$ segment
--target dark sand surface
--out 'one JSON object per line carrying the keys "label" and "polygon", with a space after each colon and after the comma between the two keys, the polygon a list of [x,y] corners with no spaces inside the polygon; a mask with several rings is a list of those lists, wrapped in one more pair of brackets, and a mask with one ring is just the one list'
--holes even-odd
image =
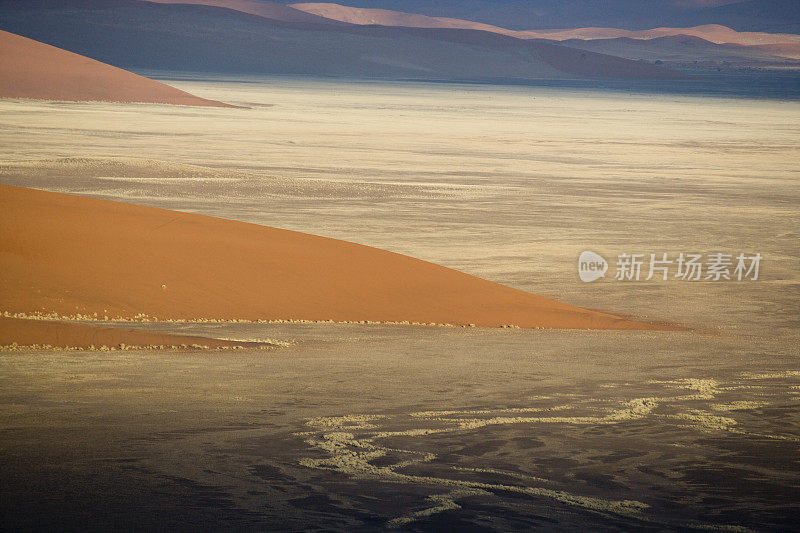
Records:
{"label": "dark sand surface", "polygon": [[[344,326],[184,325],[178,331],[256,339],[265,336],[297,340],[298,344],[274,352],[238,351],[222,357],[199,353],[0,354],[3,437],[0,443],[0,467],[4,473],[0,510],[3,529],[195,529],[374,530],[392,526],[421,530],[625,529],[652,530],[701,529],[709,525],[790,530],[797,525],[796,497],[800,467],[797,457],[800,374],[775,345],[763,344],[758,354],[742,349],[738,339],[701,338],[687,333],[450,330]],[[147,328],[175,330],[175,325],[151,325]],[[637,347],[621,353],[620,343]]]}

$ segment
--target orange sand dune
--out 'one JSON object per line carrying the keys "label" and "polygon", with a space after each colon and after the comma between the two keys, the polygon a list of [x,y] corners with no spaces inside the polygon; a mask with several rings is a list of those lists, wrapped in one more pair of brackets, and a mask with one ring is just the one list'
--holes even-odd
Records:
{"label": "orange sand dune", "polygon": [[63,316],[78,314],[131,317],[143,313],[158,318],[275,319],[446,323],[457,325],[619,329],[664,329],[611,315],[580,309],[413,258],[357,244],[290,231],[203,216],[10,186],[0,186],[0,310],[15,312],[55,312]]}
{"label": "orange sand dune", "polygon": [[660,28],[638,31],[632,31],[613,28],[587,28],[517,31],[477,22],[443,17],[434,17],[388,10],[350,7],[332,3],[298,3],[290,5],[296,9],[334,20],[353,24],[437,28],[455,28],[487,31],[525,39],[542,39],[557,40],[614,38],[625,37],[639,39],[650,39],[667,36],[682,35],[696,36],[715,43],[729,43],[746,45],[769,44],[788,44],[800,42],[800,36],[788,34],[773,34],[757,32],[739,32],[722,25],[706,25],[687,28]]}
{"label": "orange sand dune", "polygon": [[15,343],[21,347],[35,345],[62,348],[118,347],[122,344],[128,347],[175,346],[218,348],[239,346],[244,347],[268,346],[264,343],[227,341],[202,337],[164,334],[139,330],[110,327],[100,327],[92,325],[61,322],[49,320],[34,320],[0,317],[0,346],[10,347]]}
{"label": "orange sand dune", "polygon": [[0,97],[71,101],[96,101],[158,103],[200,106],[233,107],[220,102],[200,98],[175,88],[115,67],[33,40],[0,30]]}

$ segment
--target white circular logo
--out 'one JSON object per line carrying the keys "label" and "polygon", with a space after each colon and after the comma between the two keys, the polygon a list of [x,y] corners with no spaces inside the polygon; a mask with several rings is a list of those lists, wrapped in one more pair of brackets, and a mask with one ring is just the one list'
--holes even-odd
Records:
{"label": "white circular logo", "polygon": [[578,261],[578,272],[580,279],[584,282],[592,282],[604,276],[608,268],[608,263],[603,257],[596,253],[591,251],[585,251],[580,254]]}

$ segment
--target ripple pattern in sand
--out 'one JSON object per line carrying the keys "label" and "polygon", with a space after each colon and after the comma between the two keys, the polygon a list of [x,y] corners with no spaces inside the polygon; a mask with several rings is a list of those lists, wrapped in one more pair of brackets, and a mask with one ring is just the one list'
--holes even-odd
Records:
{"label": "ripple pattern in sand", "polygon": [[425,506],[392,518],[386,524],[390,527],[402,527],[444,512],[462,509],[459,502],[473,498],[504,498],[509,492],[574,508],[601,516],[627,518],[653,525],[702,529],[749,530],[737,524],[709,523],[693,520],[677,524],[674,519],[648,515],[652,507],[646,498],[616,499],[562,488],[564,484],[529,471],[484,467],[477,461],[474,466],[466,466],[439,451],[442,443],[454,439],[491,441],[498,430],[514,427],[538,436],[544,427],[595,429],[613,426],[614,431],[647,432],[657,428],[662,433],[684,435],[669,445],[681,448],[687,440],[707,438],[736,438],[800,442],[797,422],[781,431],[765,431],[753,422],[760,410],[785,407],[797,403],[796,386],[791,382],[798,372],[784,371],[764,374],[743,374],[737,379],[724,383],[712,378],[685,378],[663,381],[651,381],[646,385],[659,391],[659,395],[624,398],[632,384],[603,384],[601,388],[614,391],[614,397],[580,398],[573,394],[531,397],[529,406],[416,411],[386,414],[354,414],[314,418],[307,421],[308,430],[301,433],[313,453],[299,461],[305,467],[342,473],[356,479],[398,484],[420,485],[431,489]]}

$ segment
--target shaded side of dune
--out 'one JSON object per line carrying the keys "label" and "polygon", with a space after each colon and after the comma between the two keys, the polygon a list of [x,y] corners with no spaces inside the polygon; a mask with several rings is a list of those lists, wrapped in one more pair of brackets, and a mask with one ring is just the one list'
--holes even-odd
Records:
{"label": "shaded side of dune", "polygon": [[156,103],[213,107],[235,107],[221,102],[201,98],[175,88],[92,59],[24,37],[0,30],[0,97],[68,101],[97,101],[143,103]]}
{"label": "shaded side of dune", "polygon": [[71,323],[49,320],[35,320],[0,317],[0,347],[28,347],[32,346],[58,348],[136,348],[183,347],[200,348],[267,347],[267,343],[229,341],[195,336],[176,335],[112,327],[100,327],[88,324]]}
{"label": "shaded side of dune", "polygon": [[264,0],[144,0],[151,3],[174,4],[179,4],[183,5],[190,4],[224,8],[234,10],[269,19],[290,22],[312,23],[319,24],[334,24],[338,22],[327,17],[321,16],[283,4]]}
{"label": "shaded side of dune", "polygon": [[410,257],[357,244],[285,230],[197,215],[9,186],[0,186],[0,311],[31,313],[56,313],[62,316],[97,313],[99,317],[132,317],[143,314],[160,319],[287,320],[406,322],[487,326],[515,325],[521,327],[623,329],[664,329],[657,326],[571,306]]}

